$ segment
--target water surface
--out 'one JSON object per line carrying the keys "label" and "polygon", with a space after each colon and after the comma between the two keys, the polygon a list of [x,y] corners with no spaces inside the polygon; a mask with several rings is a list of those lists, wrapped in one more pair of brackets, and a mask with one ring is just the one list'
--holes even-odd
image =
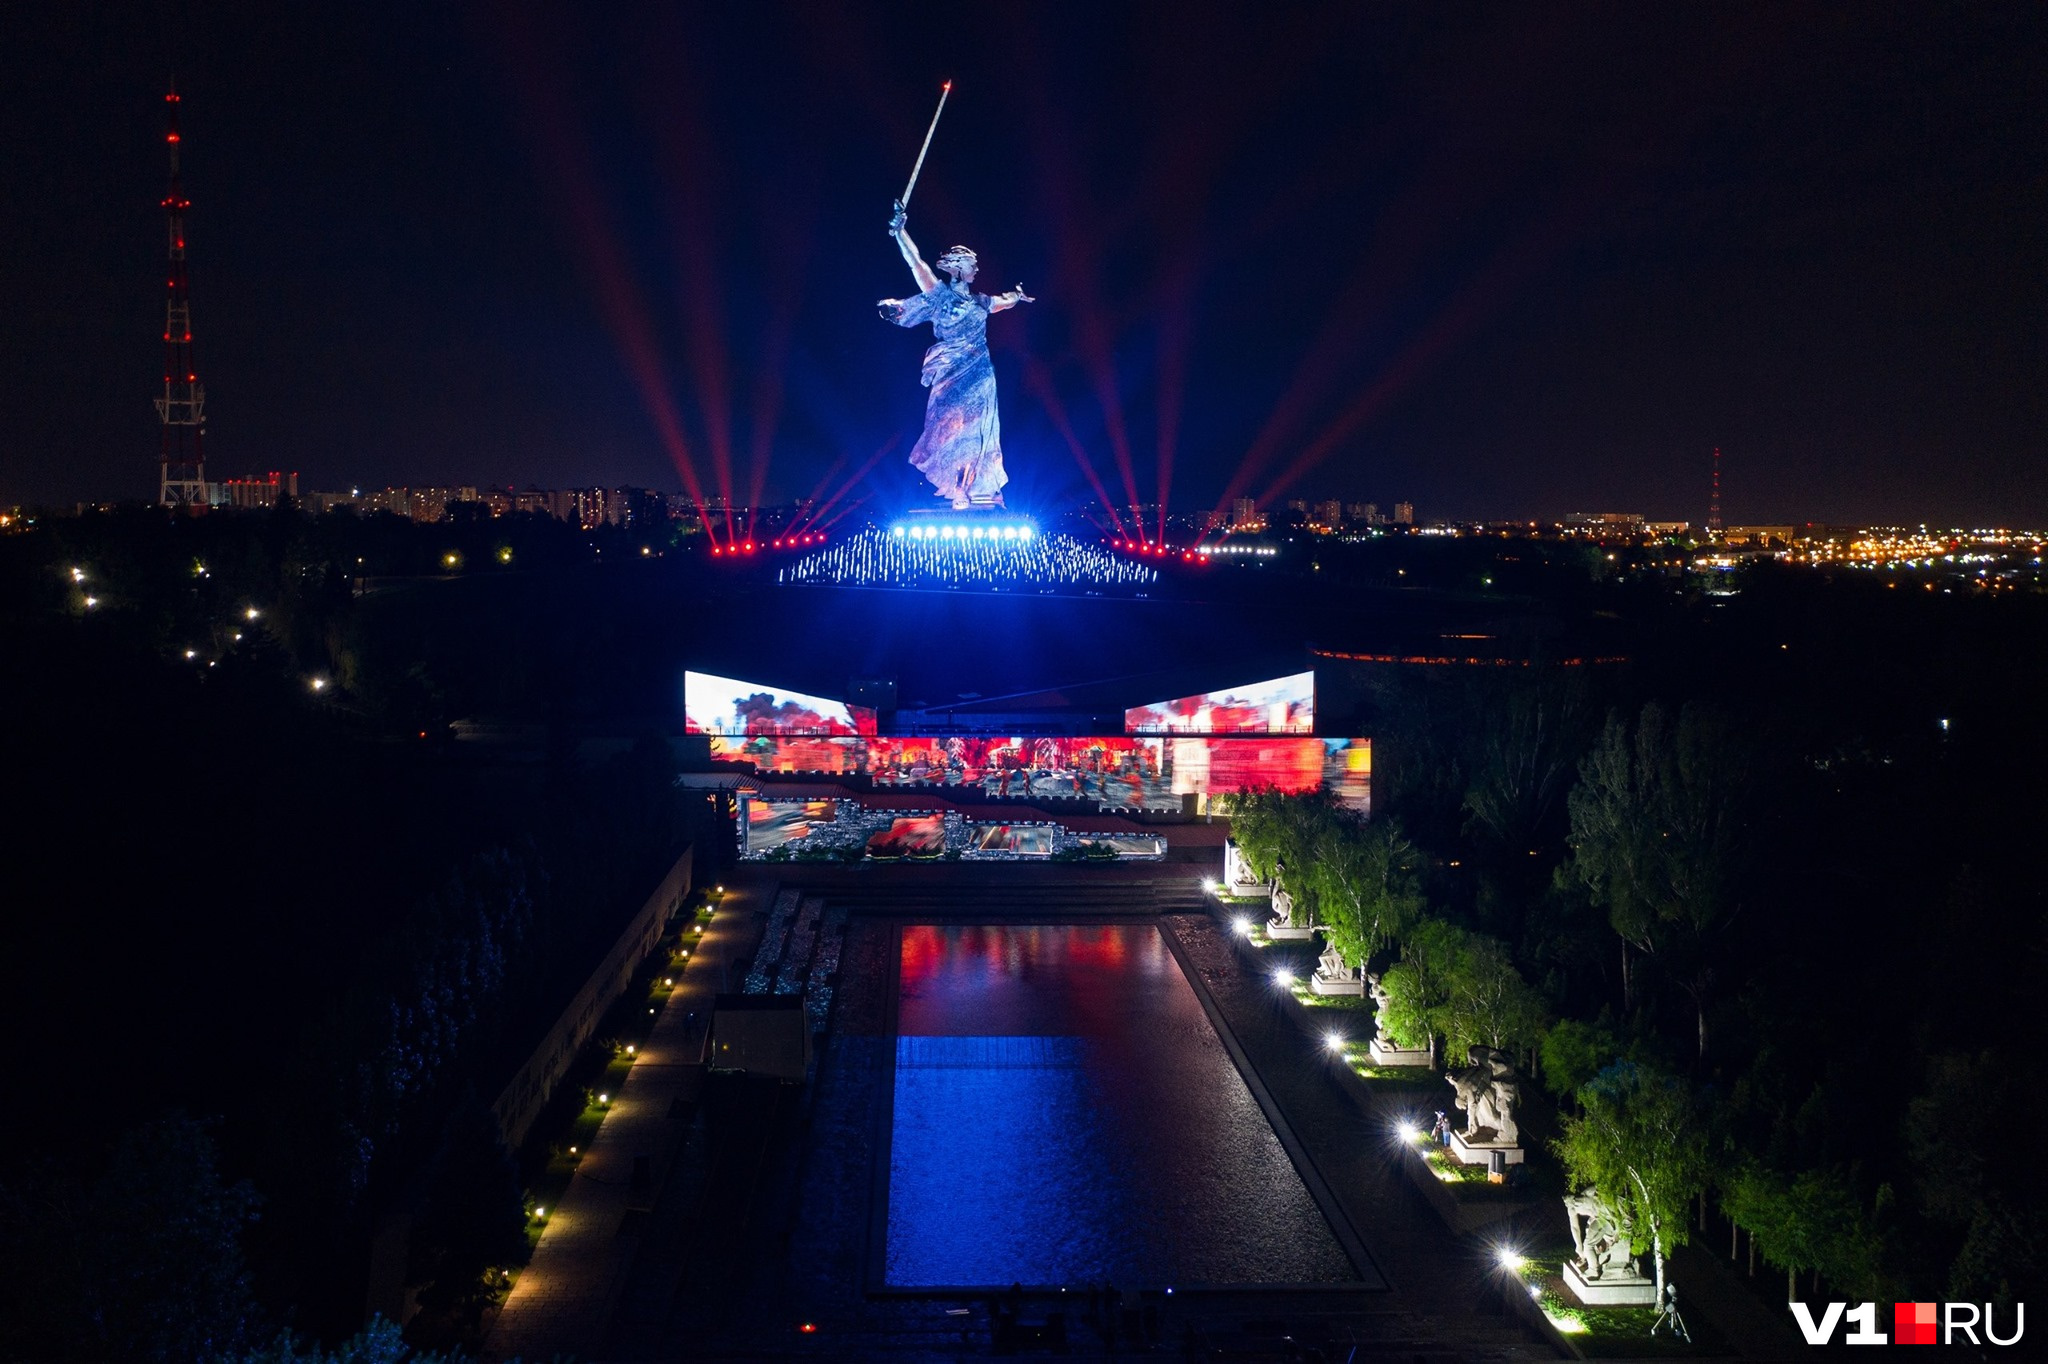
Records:
{"label": "water surface", "polygon": [[1114,1283],[1126,1287],[1358,1282],[1355,1271],[1224,1048],[1156,926],[909,926],[903,930],[886,1235],[886,1283],[897,1287]]}

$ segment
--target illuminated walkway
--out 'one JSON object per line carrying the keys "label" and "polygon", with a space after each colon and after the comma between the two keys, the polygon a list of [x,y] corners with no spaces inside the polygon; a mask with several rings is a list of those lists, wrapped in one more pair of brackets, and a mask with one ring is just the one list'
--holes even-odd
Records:
{"label": "illuminated walkway", "polygon": [[[687,1124],[674,1117],[696,1098],[702,1082],[701,1046],[715,996],[725,984],[731,962],[749,949],[761,919],[760,887],[731,887],[680,977],[559,1204],[548,1210],[546,1225],[528,1266],[521,1272],[487,1338],[486,1358],[542,1361],[561,1356],[593,1357],[600,1344],[639,1243],[630,1226],[652,1204],[684,1138]],[[648,1162],[640,1186],[635,1188],[636,1161]]]}

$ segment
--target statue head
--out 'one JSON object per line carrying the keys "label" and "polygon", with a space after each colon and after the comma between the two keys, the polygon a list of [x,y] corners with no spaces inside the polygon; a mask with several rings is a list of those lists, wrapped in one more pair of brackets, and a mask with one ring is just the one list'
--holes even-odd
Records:
{"label": "statue head", "polygon": [[978,269],[978,258],[971,249],[962,245],[955,245],[942,254],[935,263],[937,268],[963,283],[972,283]]}

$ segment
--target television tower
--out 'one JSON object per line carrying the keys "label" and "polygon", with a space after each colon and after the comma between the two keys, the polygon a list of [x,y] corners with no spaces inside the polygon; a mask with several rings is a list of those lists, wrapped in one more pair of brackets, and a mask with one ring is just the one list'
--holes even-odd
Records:
{"label": "television tower", "polygon": [[1719,447],[1715,447],[1713,451],[1710,506],[1707,522],[1707,529],[1710,537],[1718,538],[1722,531],[1719,478],[1721,455]]}
{"label": "television tower", "polygon": [[168,247],[164,390],[155,402],[162,424],[160,460],[160,505],[175,507],[205,507],[209,501],[202,449],[204,429],[204,388],[197,380],[192,344],[183,217],[189,202],[181,192],[179,98],[174,86],[167,95],[167,142],[170,166],[169,191],[163,203],[166,210]]}

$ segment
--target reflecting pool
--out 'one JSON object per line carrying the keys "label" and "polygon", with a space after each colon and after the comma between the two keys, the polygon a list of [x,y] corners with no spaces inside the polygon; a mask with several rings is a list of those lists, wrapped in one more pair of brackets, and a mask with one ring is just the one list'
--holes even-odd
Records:
{"label": "reflecting pool", "polygon": [[903,929],[887,1208],[885,1283],[894,1286],[1039,1286],[1110,1282],[1125,1287],[1357,1282],[1355,1271],[1219,1039],[1155,925],[1090,926],[911,926]]}

